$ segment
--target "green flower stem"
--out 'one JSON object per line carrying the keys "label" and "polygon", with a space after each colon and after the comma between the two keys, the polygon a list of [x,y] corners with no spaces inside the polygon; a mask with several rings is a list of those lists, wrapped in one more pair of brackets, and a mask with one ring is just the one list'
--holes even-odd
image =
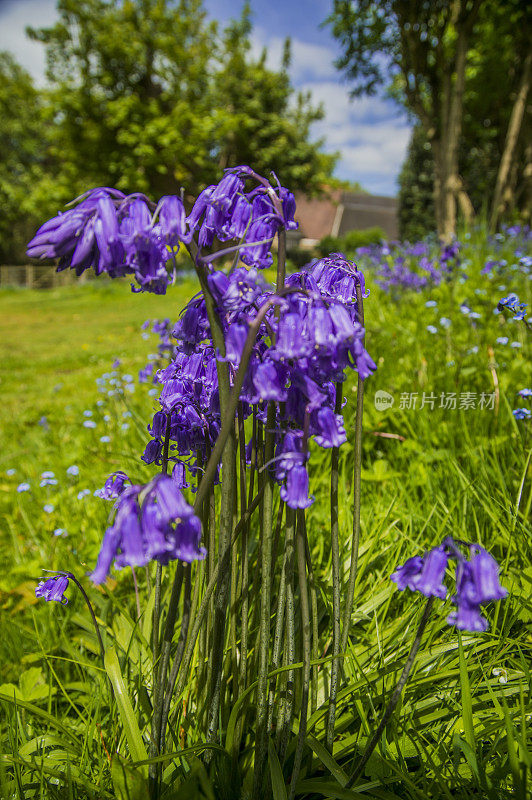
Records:
{"label": "green flower stem", "polygon": [[[240,601],[241,631],[240,642],[240,658],[236,696],[240,696],[247,687],[247,679],[249,604],[249,556],[248,547],[249,525],[246,521],[242,528],[241,547],[241,560],[240,581],[237,594]],[[245,518],[248,505],[248,499],[246,493],[246,445],[243,406],[241,401],[238,406],[238,430],[240,463],[239,467],[240,475],[240,507],[241,519]],[[236,755],[239,751],[243,728],[243,715],[240,715],[235,732],[234,749],[233,755]],[[255,442],[251,447],[255,449],[256,454]]]}
{"label": "green flower stem", "polygon": [[178,562],[169,603],[162,643],[160,660],[158,670],[153,713],[153,728],[156,738],[156,742],[161,742],[161,724],[163,709],[163,704],[164,690],[170,657],[170,653],[174,629],[179,603],[185,567],[181,562]]}
{"label": "green flower stem", "polygon": [[[162,687],[159,681],[159,635],[160,619],[162,572],[162,566],[158,561],[156,565],[154,604],[152,622],[153,683],[154,688],[151,727],[150,757],[155,758],[159,753],[158,748],[161,707],[162,697],[161,693]],[[166,425],[162,456],[162,473],[166,475],[168,471],[168,461],[171,426],[171,419],[168,413],[166,419]],[[160,765],[152,764],[149,769],[150,787],[150,796],[154,798],[158,796],[159,789]]]}
{"label": "green flower stem", "polygon": [[[357,388],[357,401],[354,446],[353,499],[353,532],[351,549],[350,567],[346,603],[343,618],[343,625],[340,650],[345,653],[348,638],[354,601],[354,591],[357,573],[360,535],[361,489],[362,432],[364,386],[364,382],[358,375]],[[358,283],[356,287],[358,316],[359,323],[363,326],[364,322],[363,300],[361,287]]]}
{"label": "green flower stem", "polygon": [[[175,681],[183,656],[191,615],[191,565],[188,564],[183,567],[184,573],[184,589],[183,610],[181,624],[181,628],[176,651],[168,682],[168,686],[173,688]],[[164,749],[165,737],[172,696],[172,692],[167,690],[162,705],[159,739],[159,747],[162,752]]]}
{"label": "green flower stem", "polygon": [[[267,752],[268,687],[268,670],[271,611],[272,532],[274,479],[267,469],[264,476],[264,490],[262,506],[262,530],[260,554],[261,568],[261,577],[258,656],[256,734],[254,773],[252,797],[257,800],[263,796],[264,771]],[[265,444],[265,464],[269,463],[273,457],[275,438],[276,405],[272,402],[268,404]]]}
{"label": "green flower stem", "polygon": [[[229,552],[227,552],[223,560],[216,563],[212,576],[205,590],[197,615],[192,615],[192,625],[190,637],[188,638],[180,669],[172,670],[173,680],[168,683],[168,694],[173,695],[175,686],[175,693],[177,697],[181,696],[186,682],[189,678],[188,672],[192,658],[197,638],[208,609],[210,599],[215,589],[220,571],[228,568]],[[235,543],[243,528],[259,505],[262,495],[260,491],[248,507],[246,517],[240,520],[235,527],[231,540],[231,548]],[[178,674],[179,680],[176,685]]]}
{"label": "green flower stem", "polygon": [[68,579],[73,581],[81,593],[89,611],[94,627],[100,651],[100,654],[104,670],[105,670],[105,651],[100,630],[95,613],[89,598],[82,585],[72,572],[64,573]]}
{"label": "green flower stem", "polygon": [[[294,552],[295,530],[295,511],[287,506],[286,513],[286,532],[285,536],[286,566],[286,631],[283,657],[285,666],[295,663],[295,624],[294,601]],[[280,725],[277,743],[277,747],[280,763],[283,764],[292,724],[292,720],[294,700],[294,691],[295,669],[287,670],[284,695],[282,699],[279,717]]]}
{"label": "green flower stem", "polygon": [[364,752],[356,767],[345,786],[346,789],[352,787],[361,774],[373,751],[378,743],[385,728],[388,723],[399,700],[403,689],[407,681],[419,649],[424,631],[429,618],[433,603],[435,597],[430,597],[427,602],[409,654],[402,672],[394,691],[382,718],[376,730],[368,743]]}
{"label": "green flower stem", "polygon": [[[334,734],[338,687],[341,625],[340,594],[340,563],[339,540],[338,505],[338,482],[339,448],[333,447],[331,453],[330,513],[331,539],[331,546],[333,605],[333,626],[332,649],[333,660],[331,666],[331,672],[329,702],[326,723],[326,747],[331,754],[333,747]],[[339,414],[341,410],[342,396],[342,383],[336,383],[336,392],[335,413]]]}
{"label": "green flower stem", "polygon": [[[284,639],[283,635],[286,624],[285,606],[286,606],[288,558],[289,552],[285,538],[285,545],[280,579],[279,585],[275,618],[275,627],[272,651],[271,671],[275,671],[279,667],[283,648],[283,643]],[[267,726],[269,733],[272,729],[273,715],[275,705],[275,694],[277,679],[273,679],[270,686],[268,706],[268,721]],[[293,570],[293,565],[290,563],[290,569]],[[288,524],[288,508],[287,510],[287,526]],[[279,680],[282,680],[282,676],[279,676]]]}
{"label": "green flower stem", "polygon": [[311,629],[306,567],[305,529],[304,520],[304,509],[298,509],[297,514],[296,537],[296,548],[298,579],[300,595],[301,626],[302,632],[302,653],[303,669],[299,725],[292,775],[289,792],[289,800],[293,800],[296,792],[296,786],[299,775],[304,747],[307,730],[307,725],[309,690],[311,667]]}
{"label": "green flower stem", "polygon": [[[313,661],[318,661],[318,618],[317,591],[306,527],[306,519],[303,517],[302,525],[304,530],[306,561],[309,580],[309,587],[311,611],[312,628],[311,651],[311,657]],[[319,666],[315,663],[312,668],[312,672],[313,678],[311,682],[311,710],[313,714],[317,708],[318,671]]]}

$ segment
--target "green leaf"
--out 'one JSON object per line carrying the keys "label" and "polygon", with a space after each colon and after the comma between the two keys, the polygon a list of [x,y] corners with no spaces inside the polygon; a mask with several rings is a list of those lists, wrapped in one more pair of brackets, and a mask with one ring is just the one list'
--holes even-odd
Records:
{"label": "green leaf", "polygon": [[270,769],[273,797],[274,800],[287,800],[287,790],[278,756],[271,738],[268,741],[268,761]]}
{"label": "green leaf", "polygon": [[116,650],[112,647],[106,650],[104,662],[106,670],[111,682],[128,745],[131,757],[135,761],[145,761],[148,757],[140,731],[137,722],[131,701],[127,693],[121,672]]}

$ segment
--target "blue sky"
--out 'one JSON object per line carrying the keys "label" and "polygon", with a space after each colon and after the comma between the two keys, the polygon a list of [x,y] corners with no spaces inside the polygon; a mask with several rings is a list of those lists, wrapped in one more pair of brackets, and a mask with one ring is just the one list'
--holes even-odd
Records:
{"label": "blue sky", "polygon": [[[325,150],[341,152],[335,174],[341,178],[360,182],[364,188],[376,194],[393,195],[398,190],[396,181],[406,150],[410,133],[410,126],[405,116],[393,102],[380,97],[349,99],[347,86],[333,64],[339,53],[338,46],[327,28],[320,28],[332,5],[331,0],[253,0],[252,4],[253,44],[258,53],[266,45],[271,66],[279,66],[285,36],[292,38],[291,79],[296,88],[311,91],[314,101],[324,104],[325,118],[313,127],[314,138],[325,137]],[[25,25],[46,26],[56,20],[55,0],[0,0],[0,49],[10,50],[20,63],[30,71],[40,85],[44,84],[44,54],[42,45],[30,41],[25,35]],[[204,0],[208,12],[222,23],[240,14],[243,4],[242,0]]]}

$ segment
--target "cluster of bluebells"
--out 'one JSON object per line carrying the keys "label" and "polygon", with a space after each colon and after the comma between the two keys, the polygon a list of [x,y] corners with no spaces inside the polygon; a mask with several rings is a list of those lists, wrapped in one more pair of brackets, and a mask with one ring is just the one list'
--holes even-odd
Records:
{"label": "cluster of bluebells", "polygon": [[[338,254],[310,264],[307,268],[289,277],[281,298],[265,285],[257,271],[237,267],[228,274],[212,271],[208,279],[224,328],[226,343],[225,357],[233,380],[238,368],[251,322],[265,305],[269,305],[254,343],[240,398],[244,418],[253,413],[260,422],[266,423],[267,407],[271,401],[276,403],[276,446],[271,468],[281,488],[281,497],[292,508],[302,508],[311,504],[307,468],[310,437],[323,448],[338,447],[346,441],[342,415],[335,413],[335,384],[344,381],[346,369],[356,369],[364,380],[376,367],[363,345],[364,330],[359,323],[356,297],[357,283],[364,294],[363,276],[342,256]],[[142,457],[147,463],[160,462],[165,436],[169,437],[173,476],[181,487],[188,486],[186,466],[193,474],[205,460],[217,437],[221,425],[216,364],[221,356],[212,345],[204,298],[199,295],[189,303],[173,331],[177,344],[177,353],[168,366],[159,372],[161,410],[156,413],[149,429],[153,438]]]}
{"label": "cluster of bluebells", "polygon": [[188,562],[205,557],[206,550],[200,546],[201,532],[201,522],[183,496],[182,492],[171,478],[163,474],[157,475],[148,485],[134,485],[124,472],[111,475],[99,495],[105,499],[114,500],[115,515],[112,525],[106,530],[96,566],[91,576],[93,583],[101,583],[105,581],[113,561],[116,568],[143,566],[153,559],[164,565],[175,558]]}
{"label": "cluster of bluebells", "polygon": [[426,553],[423,557],[414,556],[398,567],[391,577],[400,590],[409,589],[420,593],[427,597],[436,597],[445,601],[448,591],[444,581],[450,561],[455,563],[455,593],[450,597],[456,608],[447,618],[447,622],[461,630],[486,632],[489,623],[481,613],[481,606],[487,602],[504,599],[509,592],[499,583],[499,567],[496,561],[484,548],[477,544],[464,545],[468,548],[470,559],[466,558],[452,537],[446,537],[443,542]]}
{"label": "cluster of bluebells", "polygon": [[[118,190],[105,187],[93,189],[74,201],[75,205],[47,222],[39,229],[27,248],[28,256],[41,259],[59,259],[58,271],[71,267],[79,275],[91,267],[97,274],[106,273],[111,277],[133,276],[138,284],[134,290],[164,294],[173,276],[166,265],[173,262],[181,244],[189,247],[195,234],[200,250],[213,244],[214,237],[223,242],[233,239],[244,241],[239,257],[249,266],[266,267],[272,262],[271,243],[279,227],[294,228],[298,226],[293,219],[295,204],[292,193],[280,185],[275,190],[269,182],[257,175],[248,167],[239,167],[227,171],[220,182],[202,191],[188,216],[181,198],[175,195],[162,197],[156,206],[145,195],[137,193],[126,196]],[[254,185],[246,191],[246,182],[249,178]]]}
{"label": "cluster of bluebells", "polygon": [[[133,273],[142,290],[164,292],[170,279],[165,264],[182,242],[189,248],[207,283],[223,328],[226,353],[220,353],[213,345],[204,294],[192,298],[172,330],[167,319],[151,327],[162,338],[156,360],[168,363],[156,372],[145,369],[142,378],[155,380],[160,387],[160,408],[148,428],[151,438],[142,457],[145,463],[163,465],[163,447],[166,440],[172,477],[161,475],[146,486],[133,485],[125,473],[114,473],[98,493],[103,499],[114,499],[116,512],[112,525],[107,529],[92,580],[103,582],[113,561],[117,567],[140,566],[153,559],[163,563],[176,558],[187,561],[203,557],[200,523],[181,493],[210,456],[221,427],[218,369],[220,362],[227,362],[230,380],[233,384],[253,320],[260,314],[261,325],[250,343],[251,350],[238,410],[244,419],[253,414],[257,426],[266,424],[269,404],[276,403],[274,458],[266,465],[281,487],[281,497],[293,509],[311,505],[307,467],[310,439],[323,448],[338,447],[346,441],[343,419],[336,407],[336,385],[344,381],[346,369],[355,369],[363,380],[376,368],[364,346],[364,330],[359,321],[358,295],[365,296],[364,279],[356,266],[338,254],[319,260],[289,278],[278,294],[265,283],[259,270],[272,264],[271,243],[279,228],[294,229],[294,196],[282,186],[275,186],[245,166],[226,171],[220,182],[202,191],[187,217],[179,197],[164,197],[155,208],[142,194],[126,197],[116,190],[100,189],[87,193],[74,208],[42,226],[27,250],[31,256],[60,258],[59,269],[71,266],[79,273],[90,267],[113,277]],[[229,273],[213,269],[214,259],[237,254]],[[100,382],[103,392],[120,380],[115,371]],[[219,243],[233,242],[233,246],[219,251]],[[253,442],[246,449],[250,461]]]}
{"label": "cluster of bluebells", "polygon": [[371,245],[358,248],[357,255],[366,256],[376,271],[376,281],[385,291],[393,291],[399,289],[407,289],[417,291],[421,291],[430,286],[437,286],[444,280],[455,274],[461,263],[460,254],[460,245],[457,241],[447,245],[443,245],[435,255],[432,248],[427,242],[418,242],[412,245],[393,241],[376,245]]}

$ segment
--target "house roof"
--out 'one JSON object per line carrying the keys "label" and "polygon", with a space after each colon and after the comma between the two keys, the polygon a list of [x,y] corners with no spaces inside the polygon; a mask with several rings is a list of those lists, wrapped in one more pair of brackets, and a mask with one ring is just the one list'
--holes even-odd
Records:
{"label": "house roof", "polygon": [[396,239],[398,235],[397,208],[397,198],[336,190],[331,190],[325,197],[310,199],[301,194],[296,195],[296,213],[295,218],[299,223],[299,237],[317,241],[327,235],[342,236],[350,230],[361,230],[372,227],[381,227],[389,239]]}

